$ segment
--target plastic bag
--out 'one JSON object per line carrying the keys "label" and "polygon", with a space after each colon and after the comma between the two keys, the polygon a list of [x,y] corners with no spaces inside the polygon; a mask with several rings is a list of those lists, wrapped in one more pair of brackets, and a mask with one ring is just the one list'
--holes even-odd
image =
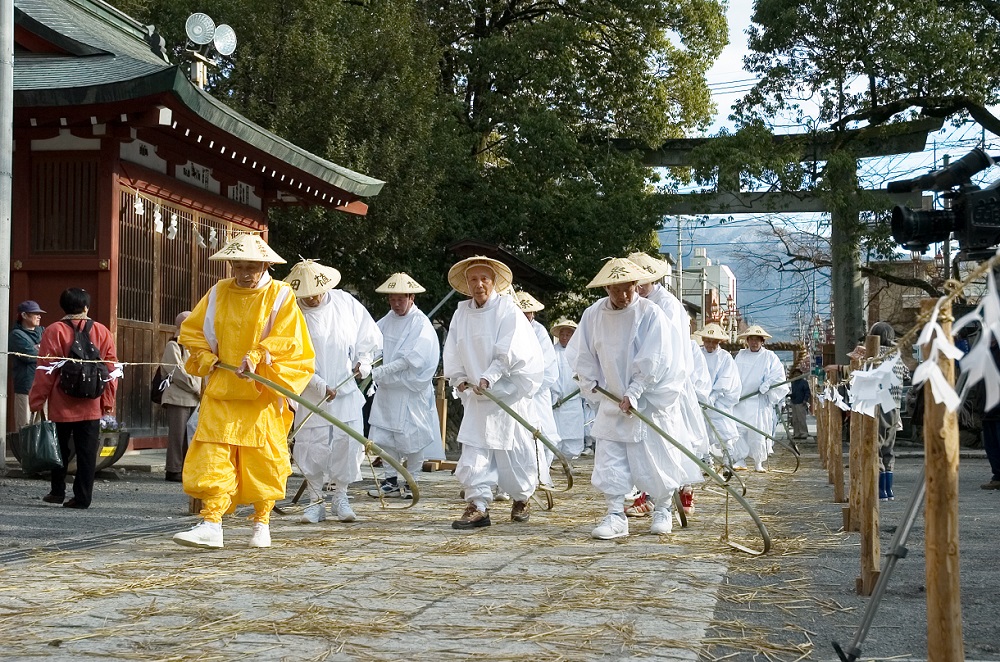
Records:
{"label": "plastic bag", "polygon": [[25,474],[31,475],[62,468],[63,461],[56,432],[55,422],[35,419],[31,423],[20,430],[19,437],[21,456],[20,460],[22,468]]}

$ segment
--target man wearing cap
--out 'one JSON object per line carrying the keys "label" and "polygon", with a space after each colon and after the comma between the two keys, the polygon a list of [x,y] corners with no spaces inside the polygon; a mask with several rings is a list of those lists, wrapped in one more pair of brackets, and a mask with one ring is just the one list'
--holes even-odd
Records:
{"label": "man wearing cap", "polygon": [[[645,270],[649,275],[637,284],[637,294],[660,307],[670,325],[669,333],[672,346],[680,348],[677,355],[687,376],[681,396],[681,405],[678,410],[680,414],[666,430],[700,458],[709,455],[709,436],[699,404],[697,386],[708,381],[703,366],[696,355],[700,354],[696,344],[691,340],[690,318],[679,299],[660,284],[660,280],[670,273],[670,267],[667,262],[652,257],[645,253],[638,252],[630,254],[628,259]],[[646,503],[647,495],[641,495],[626,512],[630,516],[644,516],[650,509],[650,505]],[[684,486],[680,493],[682,505],[688,513],[693,510],[693,491],[691,486]]]}
{"label": "man wearing cap", "polygon": [[[698,332],[703,342],[702,352],[710,379],[710,393],[701,401],[731,415],[741,393],[741,383],[738,369],[732,356],[728,351],[720,350],[720,343],[730,338],[718,323],[711,323]],[[725,462],[732,463],[732,452],[739,438],[739,432],[735,421],[709,409],[707,413],[711,426],[712,446],[730,458]]]}
{"label": "man wearing cap", "polygon": [[[774,406],[782,401],[790,390],[789,384],[784,384],[785,373],[779,358],[771,351],[763,347],[765,339],[771,337],[760,325],[753,325],[736,337],[745,341],[747,347],[738,352],[735,361],[740,377],[742,389],[741,401],[734,407],[733,413],[735,417],[767,433],[772,433],[776,422]],[[746,469],[745,458],[752,459],[756,472],[766,472],[763,463],[771,451],[771,440],[743,425],[739,427],[739,439],[734,448],[733,457],[735,469]]]}
{"label": "man wearing cap", "polygon": [[[358,432],[362,434],[364,397],[356,380],[369,376],[376,355],[382,348],[382,333],[365,307],[348,292],[335,288],[341,278],[340,271],[309,259],[295,265],[286,279],[298,299],[316,353],[315,372],[302,396],[322,406],[325,411]],[[295,461],[305,478],[311,502],[300,518],[300,523],[316,523],[326,519],[324,485],[334,483],[331,511],[342,522],[353,522],[357,518],[349,503],[348,485],[362,479],[360,468],[365,448],[344,432],[321,417],[312,416],[303,408],[296,413],[296,433],[293,453]]]}
{"label": "man wearing cap", "polygon": [[[649,494],[655,503],[651,533],[666,534],[672,531],[672,495],[681,485],[702,481],[701,471],[696,464],[630,412],[640,411],[662,427],[667,427],[679,417],[680,398],[687,376],[678,355],[687,348],[686,342],[679,347],[671,338],[669,325],[661,308],[636,294],[637,282],[647,278],[647,272],[627,259],[614,258],[608,261],[587,287],[603,287],[608,295],[586,309],[569,345],[580,381],[582,394],[597,406],[597,416],[593,430],[596,444],[592,484],[605,495],[607,515],[591,534],[596,539],[611,539],[627,536],[629,527],[624,511],[625,498],[635,486]],[[615,403],[595,390],[599,385],[621,399]]]}
{"label": "man wearing cap", "polygon": [[34,380],[37,363],[38,352],[44,328],[41,324],[41,316],[45,313],[34,300],[26,300],[17,306],[18,317],[13,330],[9,333],[8,348],[9,352],[17,354],[11,356],[13,368],[12,373],[14,392],[14,430],[16,431],[28,424],[30,416],[29,395]]}
{"label": "man wearing cap", "polygon": [[570,460],[580,456],[584,449],[584,432],[585,422],[584,401],[579,392],[579,385],[574,378],[575,373],[572,368],[567,347],[577,327],[576,322],[563,318],[556,322],[551,329],[551,334],[555,337],[554,350],[557,359],[558,377],[552,390],[553,412],[560,439],[559,448]]}
{"label": "man wearing cap", "polygon": [[[393,273],[375,292],[387,295],[390,310],[377,324],[383,339],[382,364],[371,370],[372,380],[377,389],[369,415],[370,438],[398,461],[404,461],[415,482],[419,478],[423,463],[424,449],[433,443],[441,444],[433,384],[433,380],[440,358],[440,349],[437,336],[428,318],[414,303],[415,295],[427,291],[407,273]],[[399,484],[396,470],[386,464],[384,480],[368,495],[408,497],[407,484]]]}
{"label": "man wearing cap", "polygon": [[493,485],[509,494],[514,501],[511,512],[512,521],[526,521],[528,516],[528,501],[538,485],[536,450],[531,435],[510,416],[480,391],[487,390],[522,416],[530,418],[533,412],[531,398],[540,387],[544,377],[544,363],[539,345],[527,320],[514,300],[497,292],[511,286],[512,276],[510,269],[500,261],[476,255],[458,262],[449,270],[448,279],[453,289],[471,298],[459,304],[450,324],[443,352],[445,376],[458,393],[463,405],[464,413],[458,436],[462,451],[455,473],[463,488],[467,506],[461,518],[452,523],[453,528],[462,530],[490,526],[489,507],[493,500]]}
{"label": "man wearing cap", "polygon": [[[168,377],[168,382],[161,395],[160,405],[166,413],[168,427],[168,441],[165,466],[165,479],[170,482],[182,482],[182,470],[188,446],[187,429],[188,423],[200,401],[202,378],[187,374],[184,367],[189,355],[188,350],[180,345],[176,336],[166,342],[160,363]],[[183,311],[175,317],[175,325],[179,330],[185,319],[190,316],[191,311]]]}
{"label": "man wearing cap", "polygon": [[[532,420],[548,440],[558,446],[560,438],[552,407],[554,399],[552,390],[558,380],[558,363],[548,331],[535,318],[535,313],[544,309],[544,305],[527,292],[521,291],[516,293],[518,305],[529,322],[539,344],[542,353],[545,369],[542,385],[532,399],[536,412]],[[535,441],[538,456],[540,485],[552,487],[550,468],[555,454],[540,441]]]}
{"label": "man wearing cap", "polygon": [[[178,342],[190,352],[184,367],[191,376],[207,378],[197,423],[183,466],[183,489],[189,496],[202,501],[202,523],[172,538],[180,545],[215,549],[223,546],[222,516],[241,504],[254,505],[252,547],[270,547],[269,515],[276,500],[285,496],[286,481],[291,472],[286,435],[294,417],[284,397],[243,375],[250,371],[301,394],[313,374],[314,350],[302,315],[297,307],[292,289],[286,284],[272,279],[268,272],[269,264],[285,262],[257,234],[240,234],[208,259],[228,262],[233,276],[214,285],[182,324]],[[237,367],[236,372],[214,367],[217,362]]]}

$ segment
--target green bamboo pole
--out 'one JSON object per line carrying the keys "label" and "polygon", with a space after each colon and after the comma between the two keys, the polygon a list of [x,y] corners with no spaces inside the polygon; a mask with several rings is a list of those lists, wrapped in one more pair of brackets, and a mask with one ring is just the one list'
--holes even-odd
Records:
{"label": "green bamboo pole", "polygon": [[753,431],[758,433],[771,440],[792,452],[796,460],[796,467],[793,472],[798,470],[800,463],[799,459],[800,453],[797,449],[787,444],[775,437],[726,412],[711,405],[700,403],[701,407],[709,409],[722,415]]}
{"label": "green bamboo pole", "polygon": [[487,389],[483,389],[465,382],[466,386],[471,389],[478,395],[484,395],[529,431],[533,437],[539,440],[551,450],[562,465],[568,483],[566,488],[558,491],[563,492],[569,491],[573,485],[573,477],[572,468],[568,460],[555,444],[548,440],[539,429],[533,426],[525,419]]}
{"label": "green bamboo pole", "polygon": [[[769,387],[771,389],[788,384],[801,379],[807,378],[810,374],[804,373],[803,374],[795,377],[794,378],[777,383]],[[752,392],[740,397],[739,402],[741,402],[749,398],[759,394],[759,392]]]}
{"label": "green bamboo pole", "polygon": [[[633,407],[630,412],[694,462],[730,495],[737,500],[753,520],[761,534],[764,546],[763,551],[756,551],[727,539],[726,543],[733,548],[756,556],[766,554],[771,548],[771,540],[767,529],[759,516],[746,499],[729,485],[727,481],[716,473],[714,469],[703,462],[691,451],[672,437],[650,419]],[[606,396],[617,405],[622,399],[614,394],[596,385],[595,390]]]}
{"label": "green bamboo pole", "polygon": [[553,410],[557,409],[574,397],[580,393],[580,389],[578,388],[572,392],[556,401],[552,406]]}
{"label": "green bamboo pole", "polygon": [[[419,488],[412,476],[402,464],[377,445],[335,417],[294,392],[264,377],[252,372],[244,371],[241,376],[257,382],[294,401],[305,407],[311,412],[326,420],[364,446],[366,453],[374,453],[391,466],[402,476],[409,486],[413,496],[412,501],[400,508],[388,508],[401,510],[411,508],[419,501],[420,495]],[[215,366],[236,373],[238,368],[218,361]]]}

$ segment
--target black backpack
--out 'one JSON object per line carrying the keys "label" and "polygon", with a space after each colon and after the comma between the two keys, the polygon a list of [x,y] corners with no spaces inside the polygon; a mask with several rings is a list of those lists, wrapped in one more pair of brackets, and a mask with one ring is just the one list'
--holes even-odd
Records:
{"label": "black backpack", "polygon": [[83,329],[79,330],[67,320],[61,320],[73,330],[75,335],[68,352],[67,360],[60,369],[59,385],[62,391],[72,397],[90,399],[99,398],[103,392],[109,379],[109,372],[107,366],[103,361],[98,349],[91,340],[90,332],[93,326],[93,320],[88,320]]}

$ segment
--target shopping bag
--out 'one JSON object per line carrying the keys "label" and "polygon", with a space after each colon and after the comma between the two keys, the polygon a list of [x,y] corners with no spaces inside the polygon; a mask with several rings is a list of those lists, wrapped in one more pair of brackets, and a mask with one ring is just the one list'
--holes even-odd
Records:
{"label": "shopping bag", "polygon": [[20,460],[22,468],[25,474],[32,475],[61,468],[63,463],[57,436],[55,423],[48,420],[41,420],[36,417],[31,423],[20,430],[19,437],[21,456]]}

